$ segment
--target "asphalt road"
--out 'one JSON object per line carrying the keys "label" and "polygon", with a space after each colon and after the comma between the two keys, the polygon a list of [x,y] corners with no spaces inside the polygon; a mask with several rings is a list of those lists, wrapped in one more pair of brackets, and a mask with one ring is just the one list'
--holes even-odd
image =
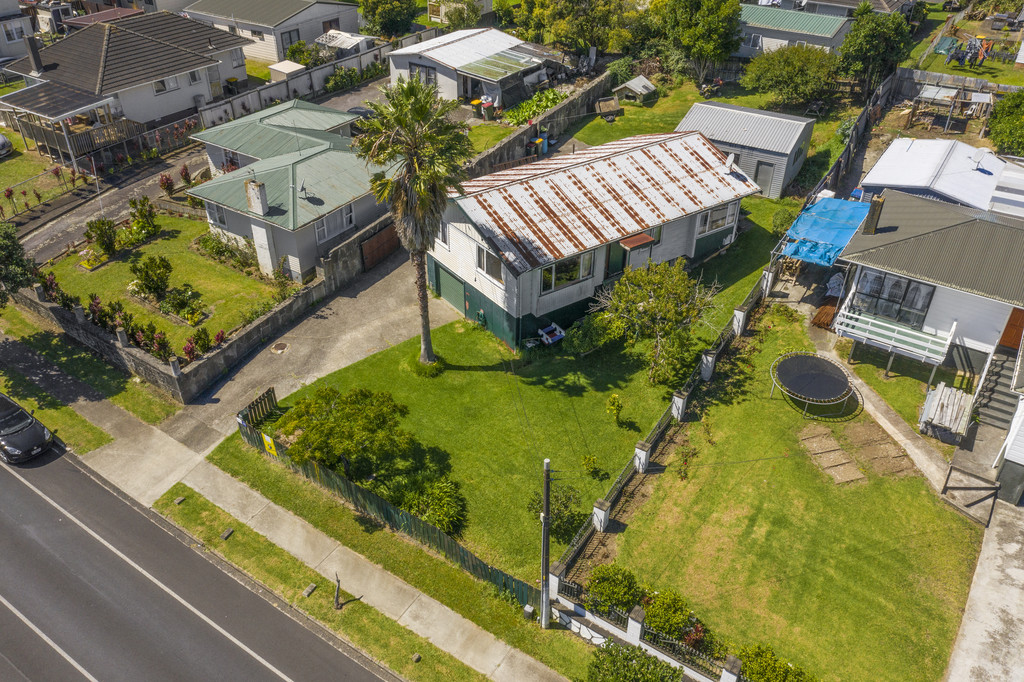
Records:
{"label": "asphalt road", "polygon": [[392,676],[336,640],[312,631],[286,613],[287,605],[274,604],[188,546],[159,521],[108,491],[67,456],[42,458],[22,467],[0,466],[0,679],[5,680],[283,680],[389,680]]}

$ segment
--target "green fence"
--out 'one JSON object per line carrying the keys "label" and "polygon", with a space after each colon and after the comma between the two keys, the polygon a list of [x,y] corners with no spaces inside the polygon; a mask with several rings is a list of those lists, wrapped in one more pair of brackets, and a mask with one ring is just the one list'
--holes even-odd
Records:
{"label": "green fence", "polygon": [[531,604],[537,609],[540,605],[540,590],[486,563],[441,530],[415,516],[314,461],[295,463],[288,457],[286,446],[262,432],[258,427],[261,422],[280,413],[274,389],[270,388],[236,415],[239,431],[245,442],[348,502],[358,511],[375,519],[444,555],[447,559],[479,579],[492,583],[500,590],[511,592],[522,605]]}

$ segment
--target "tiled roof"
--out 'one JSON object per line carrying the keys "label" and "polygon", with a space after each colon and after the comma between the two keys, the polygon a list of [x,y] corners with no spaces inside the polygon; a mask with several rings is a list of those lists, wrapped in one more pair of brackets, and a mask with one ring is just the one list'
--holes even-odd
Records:
{"label": "tiled roof", "polygon": [[[270,27],[274,27],[316,3],[318,0],[200,0],[184,8],[186,13],[193,12]],[[333,2],[330,4],[349,5],[354,3]]]}
{"label": "tiled roof", "polygon": [[[39,78],[96,94],[107,95],[132,87],[217,64],[210,55],[247,44],[249,40],[167,12],[158,12],[125,18],[112,22],[95,23],[39,50],[44,70]],[[5,66],[7,70],[28,76],[32,70],[27,57]]]}

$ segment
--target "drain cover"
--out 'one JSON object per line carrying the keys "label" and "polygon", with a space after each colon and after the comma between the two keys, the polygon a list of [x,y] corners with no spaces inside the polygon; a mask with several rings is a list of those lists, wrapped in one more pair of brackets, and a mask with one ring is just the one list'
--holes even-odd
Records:
{"label": "drain cover", "polygon": [[271,347],[272,352],[279,354],[283,353],[288,349],[288,344],[284,342],[278,342]]}

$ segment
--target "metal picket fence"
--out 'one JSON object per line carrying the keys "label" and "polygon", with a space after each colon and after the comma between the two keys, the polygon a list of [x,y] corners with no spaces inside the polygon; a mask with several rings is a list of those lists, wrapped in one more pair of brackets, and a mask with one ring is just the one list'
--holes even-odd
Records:
{"label": "metal picket fence", "polygon": [[274,389],[270,388],[238,413],[236,419],[241,436],[246,443],[328,490],[349,503],[359,512],[375,519],[442,554],[450,561],[477,578],[490,582],[500,590],[512,593],[521,605],[531,604],[537,609],[540,605],[540,593],[539,589],[486,563],[441,530],[406,511],[396,507],[384,499],[314,461],[297,463],[288,458],[286,446],[261,431],[258,424],[280,413]]}
{"label": "metal picket fence", "polygon": [[641,640],[669,656],[714,678],[721,677],[722,667],[711,657],[678,640],[663,634],[643,624],[641,628]]}

